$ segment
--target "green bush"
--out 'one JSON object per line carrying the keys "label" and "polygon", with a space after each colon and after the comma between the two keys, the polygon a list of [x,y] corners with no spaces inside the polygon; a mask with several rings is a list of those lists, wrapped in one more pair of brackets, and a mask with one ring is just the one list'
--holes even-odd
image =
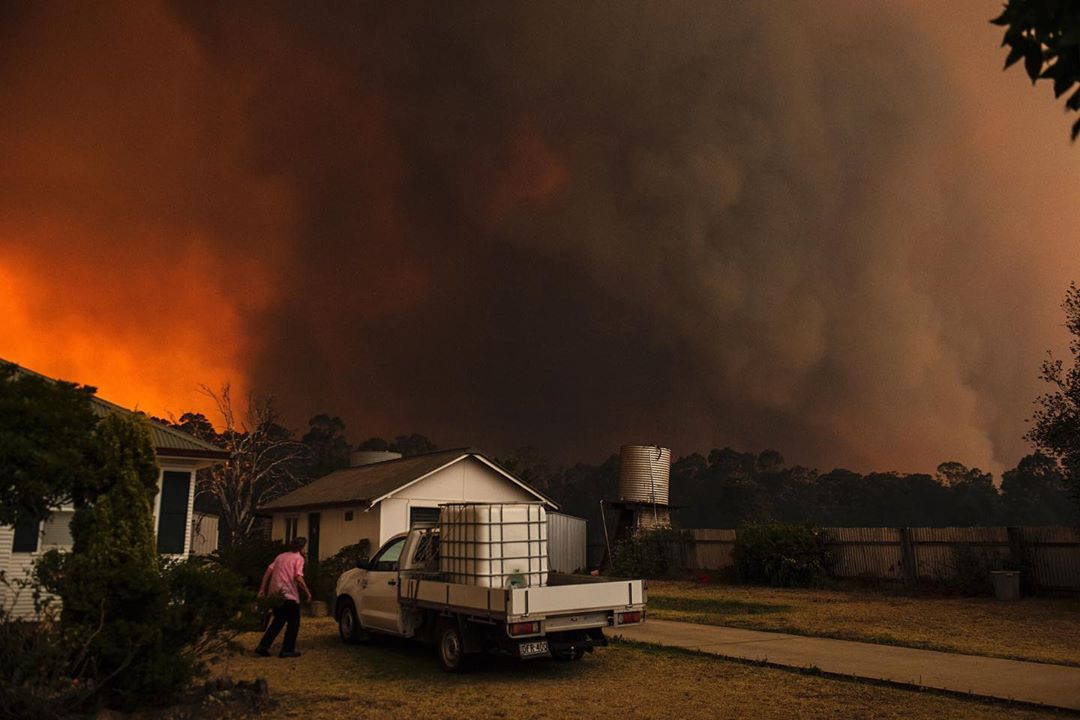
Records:
{"label": "green bush", "polygon": [[747,525],[739,530],[734,547],[733,558],[738,577],[745,582],[782,587],[807,587],[818,583],[827,577],[833,556],[825,543],[821,529],[808,525],[793,525],[771,524],[767,525]]}
{"label": "green bush", "polygon": [[288,549],[281,541],[273,541],[258,537],[251,537],[227,547],[220,547],[209,556],[209,561],[241,577],[245,586],[252,590],[258,591],[266,567],[281,553]]}
{"label": "green bush", "polygon": [[[76,710],[93,693],[93,685],[76,680],[80,674],[75,666],[81,660],[77,653],[71,653],[62,641],[51,606],[36,602],[41,595],[38,587],[31,581],[9,582],[0,571],[0,583],[7,592],[9,607],[0,607],[0,684],[0,718],[23,718],[33,720],[66,716]],[[9,611],[15,599],[28,591],[35,593],[36,616],[30,622],[16,618]]]}
{"label": "green bush", "polygon": [[992,595],[994,590],[992,580],[991,571],[995,568],[995,564],[990,558],[985,551],[980,552],[973,548],[961,545],[953,548],[951,565],[946,565],[947,574],[943,579],[944,585],[964,596]]}
{"label": "green bush", "polygon": [[94,687],[104,705],[126,710],[167,701],[188,685],[199,670],[205,653],[224,646],[238,628],[242,609],[250,607],[253,594],[244,588],[243,579],[223,568],[208,566],[197,560],[160,564],[152,522],[152,501],[158,489],[148,427],[137,417],[117,414],[104,418],[97,427],[101,451],[102,483],[94,500],[78,508],[72,522],[73,552],[47,554],[37,569],[38,580],[61,596],[60,639],[70,656],[85,658],[74,665],[75,678]]}
{"label": "green bush", "polygon": [[334,555],[319,562],[315,577],[311,579],[312,584],[311,588],[315,598],[326,601],[332,609],[335,599],[336,584],[341,574],[356,567],[358,561],[368,559],[370,552],[370,542],[366,538],[358,543],[344,547]]}
{"label": "green bush", "polygon": [[653,578],[664,577],[681,568],[682,549],[689,537],[686,532],[668,528],[648,531],[632,535],[617,541],[613,544],[606,574],[618,577],[641,578]]}

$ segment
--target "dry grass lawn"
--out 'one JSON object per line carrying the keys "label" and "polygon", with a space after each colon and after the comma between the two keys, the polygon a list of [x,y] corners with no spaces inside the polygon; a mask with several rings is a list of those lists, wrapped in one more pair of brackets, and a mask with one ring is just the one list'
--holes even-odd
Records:
{"label": "dry grass lawn", "polygon": [[[1044,718],[1050,715],[1030,710],[738,664],[711,657],[622,645],[599,649],[578,663],[527,662],[493,659],[471,675],[451,676],[440,671],[432,649],[404,642],[381,641],[369,646],[346,646],[339,641],[331,619],[303,619],[298,659],[258,658],[249,652],[227,656],[214,664],[213,673],[240,679],[266,678],[277,706],[264,715],[270,718],[469,718],[549,718],[586,717],[623,718],[899,718],[906,720],[957,718]],[[254,647],[258,635],[251,634],[241,639],[246,648]]]}
{"label": "dry grass lawn", "polygon": [[1018,602],[999,602],[990,598],[964,598],[891,595],[885,593],[798,589],[778,589],[742,586],[650,581],[648,595],[649,616],[654,618],[782,632],[1080,666],[1080,598],[1026,598]]}

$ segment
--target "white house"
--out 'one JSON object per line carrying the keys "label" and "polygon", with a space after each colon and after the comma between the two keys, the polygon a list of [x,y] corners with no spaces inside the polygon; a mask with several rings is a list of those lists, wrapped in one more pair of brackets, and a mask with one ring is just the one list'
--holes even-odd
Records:
{"label": "white house", "polygon": [[309,539],[308,557],[323,559],[336,554],[341,548],[368,539],[372,553],[387,539],[419,522],[437,521],[440,504],[456,502],[542,502],[550,509],[558,509],[555,503],[477,451],[470,449],[454,449],[405,458],[390,452],[353,452],[351,467],[333,472],[294,491],[264,504],[260,510],[272,516],[272,539],[286,541],[301,535]]}
{"label": "white house", "polygon": [[[182,431],[151,421],[151,433],[157,461],[160,468],[158,491],[154,504],[154,519],[159,553],[182,557],[192,553],[193,507],[195,492],[195,471],[226,460],[230,457],[224,450]],[[69,548],[72,542],[69,527],[74,510],[69,506],[55,510],[46,521],[14,526],[0,526],[0,568],[10,583],[25,578],[29,569],[40,554],[52,548]],[[0,603],[19,616],[27,616],[33,613],[33,603],[29,593],[24,592],[8,598],[9,589],[0,583]],[[100,417],[115,413],[129,413],[134,412],[94,396],[92,403],[93,410]],[[18,372],[37,374],[19,367]]]}

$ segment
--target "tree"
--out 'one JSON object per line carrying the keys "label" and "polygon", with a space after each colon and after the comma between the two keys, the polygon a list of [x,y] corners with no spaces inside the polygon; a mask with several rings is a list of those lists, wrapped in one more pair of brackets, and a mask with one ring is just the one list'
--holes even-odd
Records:
{"label": "tree", "polygon": [[158,472],[147,422],[135,415],[117,413],[104,418],[98,425],[102,483],[98,496],[77,510],[71,526],[73,542],[72,554],[63,561],[59,590],[63,602],[62,621],[74,644],[85,644],[94,661],[91,670],[95,686],[106,685],[119,696],[115,704],[126,705],[139,698],[125,697],[142,683],[161,636],[157,619],[165,611],[166,597],[159,573],[153,523],[153,501],[157,491]]}
{"label": "tree", "polygon": [[24,521],[35,521],[45,518],[53,508],[78,498],[92,485],[94,474],[92,462],[96,418],[91,403],[96,389],[65,382],[57,382],[20,370],[15,364],[0,364],[0,524],[11,525]]}
{"label": "tree", "polygon": [[539,449],[534,446],[528,446],[518,449],[508,458],[498,459],[498,463],[513,475],[545,494],[549,494],[554,490],[562,471],[552,468]]}
{"label": "tree", "polygon": [[939,465],[937,478],[940,483],[949,489],[950,523],[962,526],[990,525],[998,521],[1000,514],[1000,495],[994,486],[991,474],[982,472],[979,468],[968,468],[959,462],[946,462]]}
{"label": "tree", "polygon": [[1071,336],[1069,348],[1073,361],[1067,369],[1061,359],[1055,359],[1050,352],[1041,367],[1040,379],[1051,386],[1051,391],[1042,395],[1036,400],[1037,407],[1031,419],[1032,426],[1025,437],[1040,451],[1057,461],[1061,465],[1063,479],[1073,497],[1076,508],[1080,511],[1080,290],[1075,282],[1070,284],[1062,305],[1066,319],[1066,327]]}
{"label": "tree", "polygon": [[219,506],[224,527],[223,540],[228,546],[237,543],[252,535],[258,507],[263,503],[294,489],[302,484],[304,464],[308,456],[307,448],[293,438],[292,433],[281,424],[272,397],[249,395],[246,408],[240,411],[234,406],[230,385],[225,384],[218,393],[204,386],[202,391],[215,401],[224,428],[219,432],[207,429],[208,423],[200,416],[193,414],[182,415],[179,427],[188,429],[204,439],[220,446],[230,453],[230,461],[212,467],[201,473],[197,481],[198,492],[210,495]]}
{"label": "tree", "polygon": [[437,451],[438,447],[425,436],[417,433],[412,433],[408,435],[399,435],[391,443],[380,437],[372,437],[359,444],[356,449],[362,451],[386,451],[399,452],[404,458]]}
{"label": "tree", "polygon": [[58,593],[63,601],[59,641],[72,659],[71,672],[94,693],[101,694],[109,706],[128,710],[168,700],[189,683],[203,664],[207,652],[222,649],[238,632],[242,611],[251,604],[252,597],[235,574],[203,565],[196,559],[179,562],[162,560],[157,553],[153,523],[153,502],[158,490],[158,472],[149,429],[144,416],[116,412],[99,421],[95,434],[99,472],[96,490],[76,511],[72,524],[73,547],[69,554],[54,550],[44,555],[34,572],[46,588]]}
{"label": "tree", "polygon": [[[1001,15],[990,22],[1006,28],[1002,44],[1010,48],[1005,63],[1006,69],[1023,58],[1026,71],[1033,84],[1040,79],[1051,80],[1056,98],[1070,91],[1074,84],[1080,83],[1080,5],[1074,0],[1008,0]],[[1067,110],[1080,111],[1080,88],[1066,100]],[[1080,134],[1080,119],[1072,125],[1071,137],[1074,142]]]}
{"label": "tree", "polygon": [[1013,525],[1065,525],[1072,520],[1068,493],[1059,467],[1056,461],[1038,451],[1021,459],[1016,468],[1003,473],[1001,487],[1006,514],[1006,523]]}
{"label": "tree", "polygon": [[307,474],[309,478],[317,478],[339,469],[348,467],[351,448],[344,435],[345,425],[339,417],[321,413],[309,419],[309,431],[301,438],[301,442],[307,447],[309,458]]}
{"label": "tree", "polygon": [[430,440],[426,436],[416,433],[412,433],[408,435],[398,435],[390,446],[389,450],[401,453],[405,457],[409,457],[437,451],[438,447]]}

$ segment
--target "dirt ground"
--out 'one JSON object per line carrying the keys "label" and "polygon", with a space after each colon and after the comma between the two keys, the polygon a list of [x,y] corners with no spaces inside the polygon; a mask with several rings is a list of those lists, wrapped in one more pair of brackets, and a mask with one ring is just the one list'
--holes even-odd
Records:
{"label": "dirt ground", "polygon": [[266,678],[276,706],[259,717],[280,718],[481,718],[565,718],[569,717],[644,718],[903,718],[907,720],[954,718],[1045,718],[1053,715],[1031,710],[752,666],[697,655],[618,644],[603,648],[575,663],[492,659],[468,675],[449,675],[440,671],[432,649],[405,642],[386,640],[363,646],[346,646],[339,641],[331,619],[303,619],[299,648],[304,654],[298,659],[260,658],[249,652],[257,640],[255,633],[240,638],[247,651],[226,656],[213,665],[213,674],[240,679]]}
{"label": "dirt ground", "polygon": [[650,581],[648,597],[649,615],[654,618],[802,634],[922,648],[1080,666],[1080,598],[1025,598],[1016,602],[1000,602],[990,598],[912,596],[879,592],[765,588],[730,585],[703,585],[699,583]]}

